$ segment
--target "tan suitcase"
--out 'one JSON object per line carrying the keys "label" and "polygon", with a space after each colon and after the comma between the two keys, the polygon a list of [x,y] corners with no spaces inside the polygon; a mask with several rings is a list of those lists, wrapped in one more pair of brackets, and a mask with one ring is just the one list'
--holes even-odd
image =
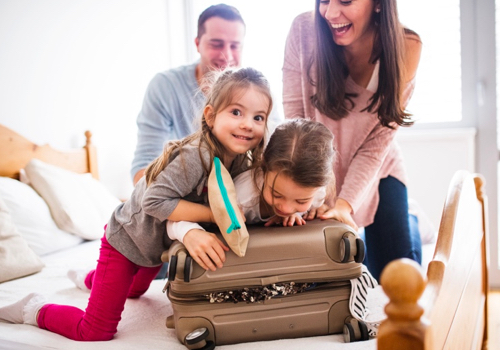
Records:
{"label": "tan suitcase", "polygon": [[[171,302],[174,314],[167,318],[167,328],[175,328],[179,341],[192,349],[210,349],[217,345],[287,338],[303,337],[348,332],[347,336],[358,340],[368,338],[366,326],[352,319],[349,309],[349,300],[351,288],[350,280],[361,276],[364,256],[364,243],[350,227],[333,220],[313,220],[302,226],[278,227],[248,226],[250,237],[246,255],[240,258],[230,251],[226,253],[224,267],[215,271],[206,271],[190,258],[185,247],[176,241],[161,259],[169,262],[168,280],[165,289]],[[255,296],[254,291],[266,291]]]}

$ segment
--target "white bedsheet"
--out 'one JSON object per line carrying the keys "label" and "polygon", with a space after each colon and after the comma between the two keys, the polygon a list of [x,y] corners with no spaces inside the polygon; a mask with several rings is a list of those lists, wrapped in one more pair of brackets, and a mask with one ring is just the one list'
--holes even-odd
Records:
{"label": "white bedsheet", "polygon": [[[76,342],[59,335],[28,325],[17,325],[0,322],[0,349],[20,349],[24,350],[41,349],[52,349],[77,350],[81,349],[104,350],[135,350],[156,349],[183,350],[188,349],[178,341],[174,330],[165,328],[166,317],[172,313],[170,302],[162,291],[165,281],[155,279],[145,295],[137,299],[131,299],[127,301],[117,333],[113,340],[105,342]],[[85,309],[89,294],[76,288],[66,276],[67,269],[74,267],[92,268],[97,260],[100,240],[84,243],[65,251],[55,253],[43,258],[46,266],[39,274],[0,284],[0,307],[14,302],[31,292],[38,292],[47,296],[49,302],[70,305]],[[355,350],[376,348],[376,340],[345,344],[342,335],[330,335],[326,336],[229,345],[216,347],[222,350],[284,349],[288,350],[312,348],[320,350],[344,349]],[[379,287],[369,295],[370,318],[377,319],[383,315],[383,307],[387,299]],[[428,262],[433,248],[425,246],[423,259]]]}

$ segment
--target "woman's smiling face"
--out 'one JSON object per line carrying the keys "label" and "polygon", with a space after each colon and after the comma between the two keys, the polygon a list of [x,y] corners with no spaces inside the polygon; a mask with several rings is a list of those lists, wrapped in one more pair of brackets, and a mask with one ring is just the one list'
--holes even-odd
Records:
{"label": "woman's smiling face", "polygon": [[351,0],[347,1],[343,0],[320,1],[319,6],[319,12],[330,26],[334,40],[337,45],[346,47],[358,42],[362,43],[366,40],[371,40],[375,31],[373,18],[375,11],[375,6],[378,6],[374,0]]}

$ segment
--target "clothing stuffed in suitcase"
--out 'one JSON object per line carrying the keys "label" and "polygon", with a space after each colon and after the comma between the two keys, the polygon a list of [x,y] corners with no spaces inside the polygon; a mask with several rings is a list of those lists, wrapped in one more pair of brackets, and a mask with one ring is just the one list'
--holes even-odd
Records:
{"label": "clothing stuffed in suitcase", "polygon": [[214,345],[311,336],[350,332],[352,338],[368,338],[366,326],[361,322],[353,321],[349,306],[351,291],[351,280],[360,277],[363,271],[364,243],[350,227],[333,220],[313,220],[302,226],[280,227],[248,226],[250,237],[245,257],[239,257],[231,251],[227,252],[224,266],[216,271],[204,270],[189,257],[186,249],[181,242],[175,242],[162,258],[169,263],[169,275],[165,288],[175,313],[167,318],[167,328],[175,328],[179,341],[189,348],[209,348]]}

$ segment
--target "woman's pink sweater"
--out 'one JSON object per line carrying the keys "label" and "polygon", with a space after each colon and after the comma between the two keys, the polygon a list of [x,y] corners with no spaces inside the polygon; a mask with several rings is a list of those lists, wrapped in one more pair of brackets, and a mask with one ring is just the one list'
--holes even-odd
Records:
{"label": "woman's pink sweater", "polygon": [[[339,120],[333,120],[322,114],[314,108],[310,101],[310,97],[315,93],[315,87],[310,84],[308,78],[308,65],[312,57],[314,42],[314,35],[313,13],[309,12],[300,15],[294,20],[287,39],[283,69],[283,101],[285,118],[303,117],[321,122],[329,128],[335,136],[335,145],[337,152],[337,161],[334,167],[337,184],[337,196],[349,202],[353,209],[355,222],[361,227],[367,226],[373,222],[379,199],[378,186],[380,180],[390,175],[405,183],[406,179],[401,152],[394,139],[397,128],[391,129],[381,125],[375,113],[363,111],[376,88],[371,91],[358,85],[349,77],[346,82],[346,91],[356,93],[357,97],[353,98],[355,106],[348,116]],[[404,94],[405,101],[409,101],[414,85],[414,80],[407,85]],[[373,74],[378,76],[378,67]]]}

